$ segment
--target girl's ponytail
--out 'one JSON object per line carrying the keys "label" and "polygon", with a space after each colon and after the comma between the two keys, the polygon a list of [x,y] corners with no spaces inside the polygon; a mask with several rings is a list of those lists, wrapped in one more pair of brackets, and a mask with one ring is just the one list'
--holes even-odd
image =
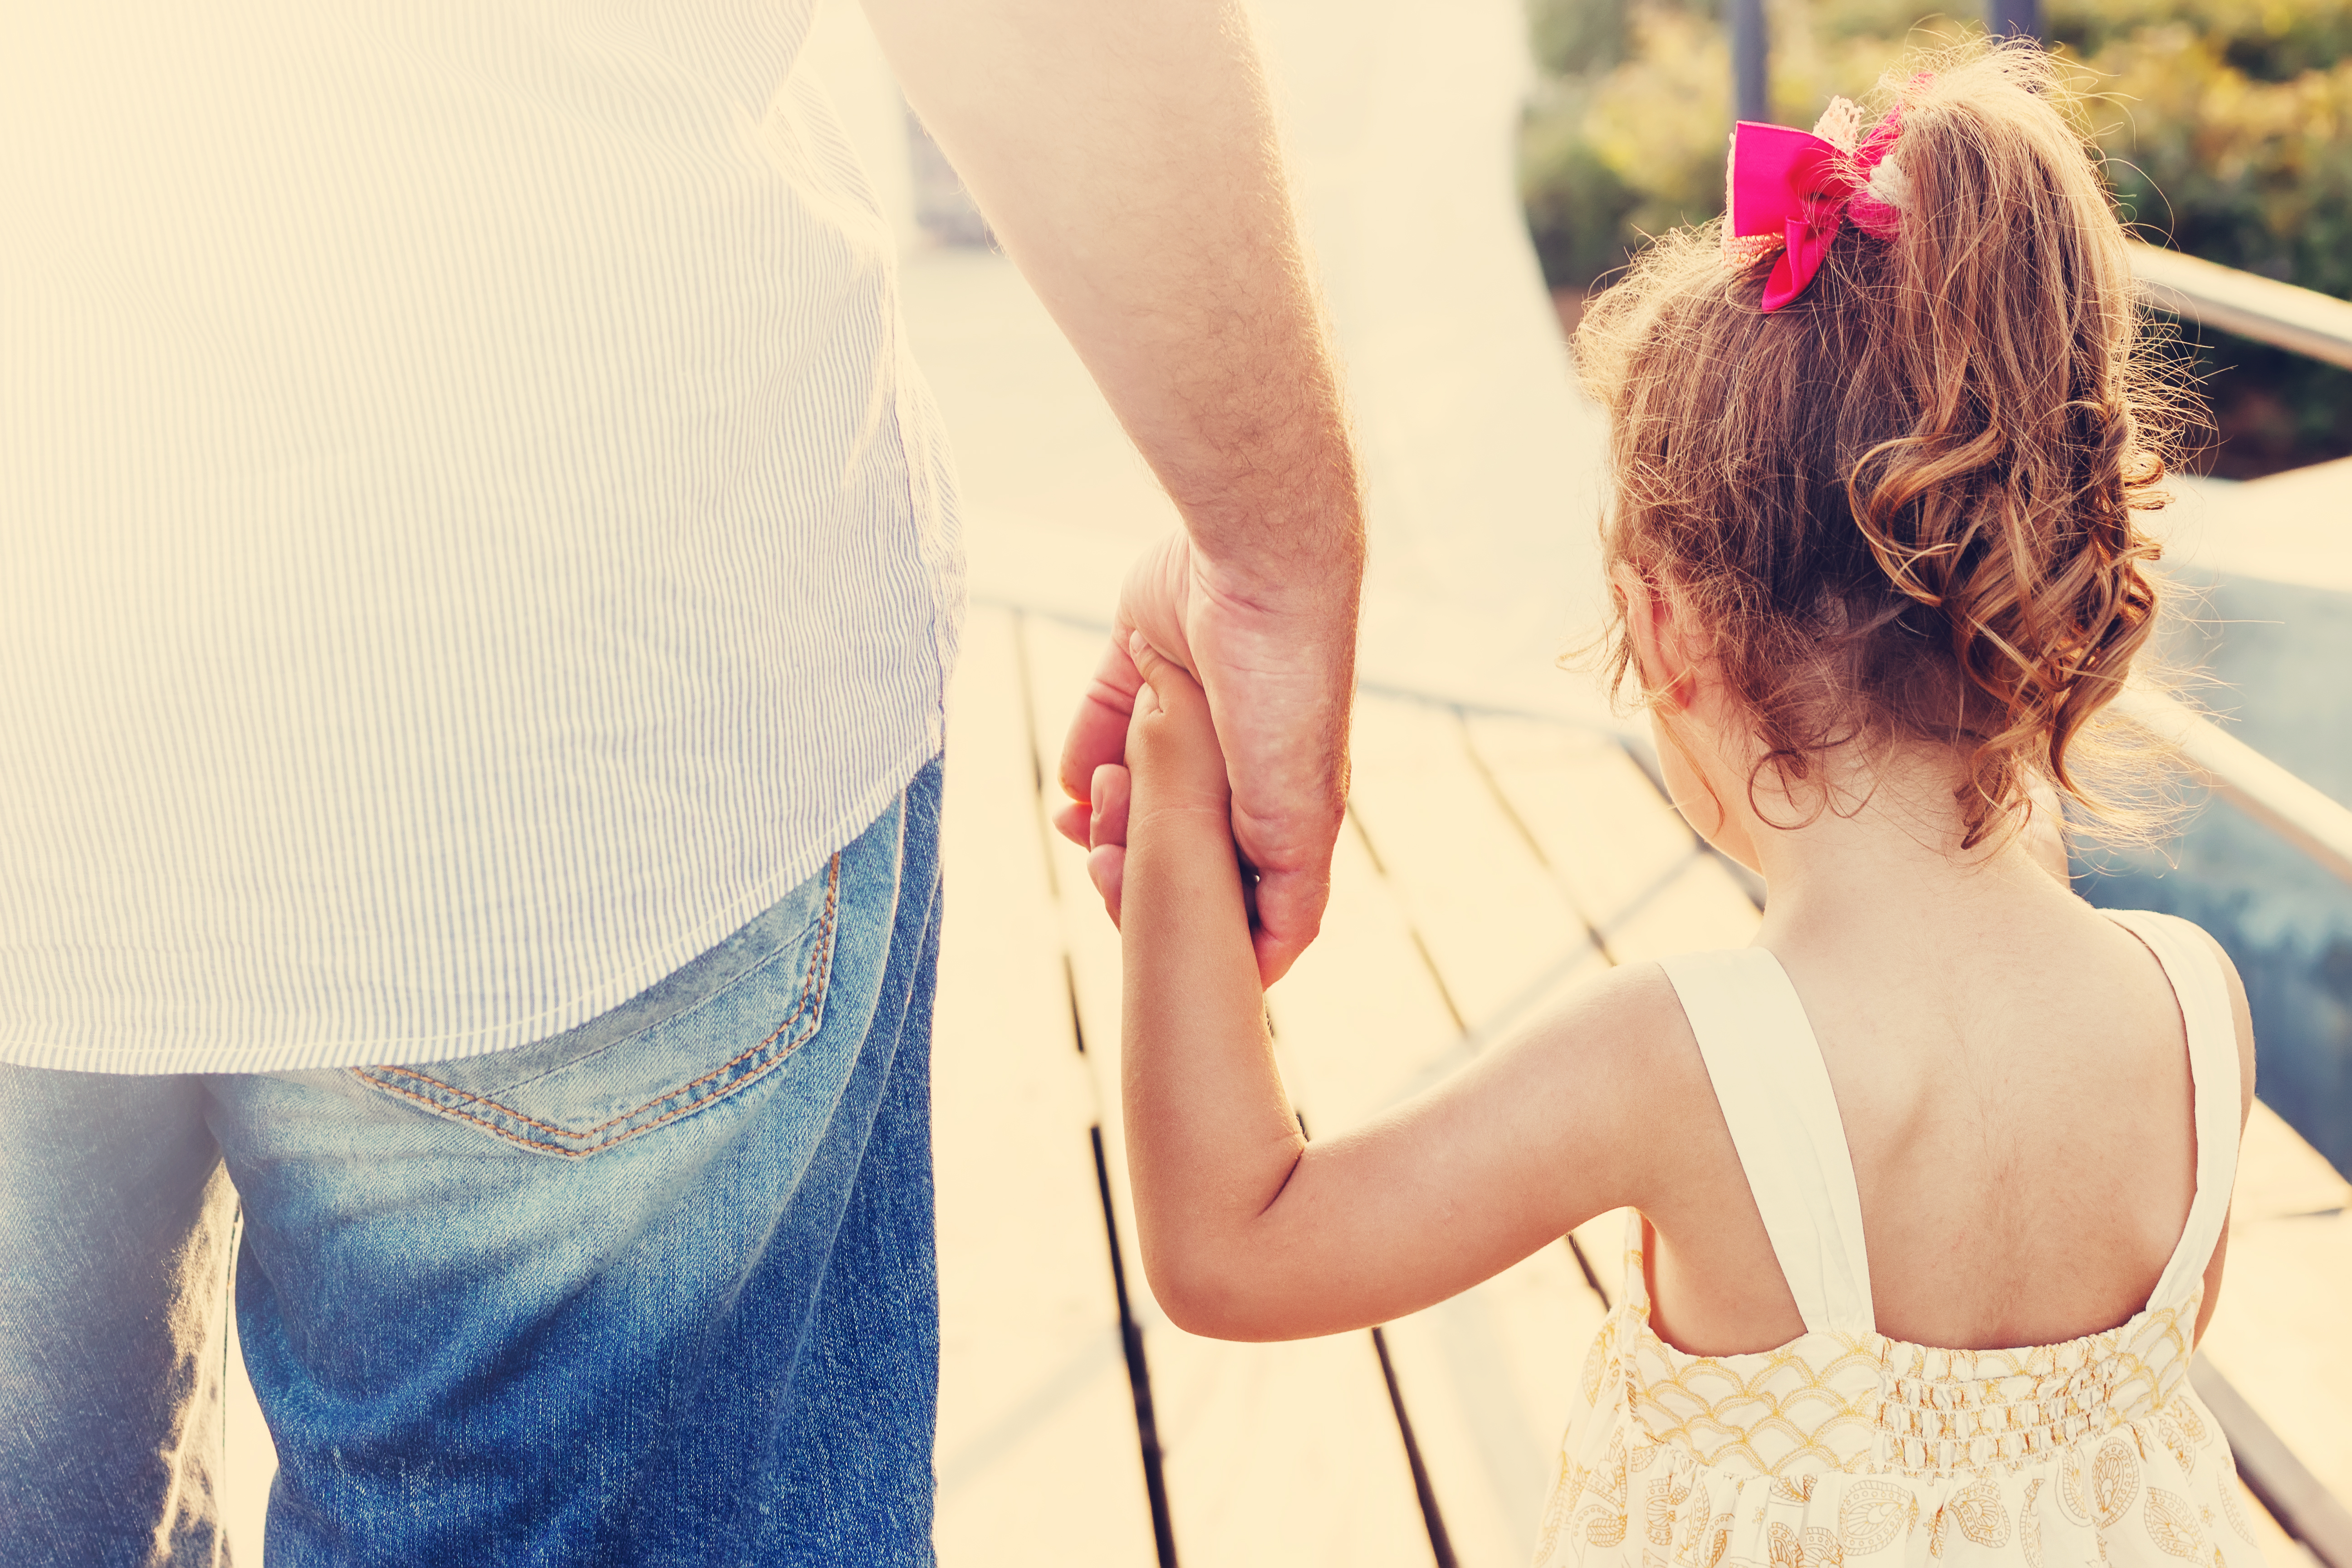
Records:
{"label": "girl's ponytail", "polygon": [[2141,568],[2158,551],[2134,521],[2165,468],[2139,430],[2132,361],[2138,328],[2125,238],[2091,161],[2050,100],[2048,62],[2039,53],[2008,47],[1901,89],[1900,160],[1907,200],[1889,253],[1890,366],[1914,415],[1909,428],[1861,452],[1846,480],[1854,521],[1906,610],[1948,641],[1955,665],[1991,707],[1976,728],[1972,787],[1984,810],[1976,829],[2015,797],[2021,775],[2040,774],[2071,791],[2067,748],[2085,720],[2115,694],[2153,627],[2158,595]]}
{"label": "girl's ponytail", "polygon": [[1869,221],[1845,224],[1798,298],[1764,310],[1765,258],[1727,268],[1713,234],[1677,237],[1651,248],[1588,315],[1578,345],[1589,384],[1612,413],[1619,507],[1607,541],[1612,557],[1671,578],[1717,631],[1717,655],[1784,776],[1803,778],[1822,749],[1858,735],[1958,744],[1967,759],[1958,795],[1970,845],[2012,816],[2038,779],[2099,810],[2069,762],[2085,721],[2115,696],[2156,624],[2158,588],[2142,568],[2158,553],[2135,514],[2158,503],[2170,431],[2151,426],[2170,402],[2140,363],[2144,331],[2122,230],[2084,141],[2065,121],[2052,63],[2034,48],[1982,45],[1881,90],[1895,133],[1881,167],[1855,172]]}

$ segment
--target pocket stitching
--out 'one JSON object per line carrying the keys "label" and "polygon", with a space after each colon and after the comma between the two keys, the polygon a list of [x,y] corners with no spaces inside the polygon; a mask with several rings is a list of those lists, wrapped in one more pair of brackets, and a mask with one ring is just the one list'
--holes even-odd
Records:
{"label": "pocket stitching", "polygon": [[[718,1088],[601,1142],[583,1147],[565,1147],[520,1134],[497,1121],[458,1109],[467,1104],[495,1108],[501,1116],[560,1140],[584,1141],[645,1113],[648,1109],[686,1095],[728,1074],[767,1049],[806,1016],[824,994],[819,978],[826,973],[835,934],[841,854],[835,852],[828,866],[825,901],[798,1003],[775,1030],[727,1062],[592,1129],[573,1131],[540,1121],[485,1096],[470,1093],[414,1069],[396,1066],[356,1068],[350,1070],[373,1086],[410,1100],[440,1115],[469,1123],[530,1149],[576,1159],[598,1152],[717,1100],[752,1082],[806,1042],[805,1037],[790,1041],[772,1059]],[[382,1075],[396,1075],[456,1097],[450,1103]]]}

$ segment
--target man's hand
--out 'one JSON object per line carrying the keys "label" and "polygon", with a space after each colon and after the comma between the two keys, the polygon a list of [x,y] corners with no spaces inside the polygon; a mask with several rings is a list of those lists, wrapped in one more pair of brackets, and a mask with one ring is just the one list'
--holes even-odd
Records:
{"label": "man's hand", "polygon": [[1341,569],[1316,595],[1313,583],[1286,605],[1249,604],[1221,589],[1183,536],[1177,535],[1138,563],[1127,580],[1109,647],[1071,725],[1060,766],[1061,784],[1074,802],[1055,817],[1061,832],[1089,850],[1088,872],[1117,921],[1123,880],[1128,800],[1125,746],[1142,678],[1129,652],[1129,637],[1139,632],[1157,653],[1192,672],[1206,690],[1232,788],[1232,824],[1235,841],[1257,877],[1254,941],[1263,984],[1278,979],[1316,935],[1328,895],[1330,855],[1345,814],[1347,714],[1352,688],[1355,607],[1353,572]]}
{"label": "man's hand", "polygon": [[[1317,932],[1343,804],[1346,721],[1364,544],[1358,469],[1335,363],[1291,201],[1246,0],[867,0],[865,7],[910,100],[965,181],[1004,247],[1071,342],[1183,518],[1189,538],[1146,558],[1127,584],[1112,647],[1074,727],[1062,769],[1066,789],[1105,820],[1097,876],[1117,910],[1125,803],[1092,784],[1093,770],[1119,759],[1139,680],[1124,640],[1133,629],[1200,677],[1230,766],[1234,835],[1260,875],[1256,952],[1264,980],[1279,976]],[[1088,841],[1082,821],[1065,820],[1071,837]]]}

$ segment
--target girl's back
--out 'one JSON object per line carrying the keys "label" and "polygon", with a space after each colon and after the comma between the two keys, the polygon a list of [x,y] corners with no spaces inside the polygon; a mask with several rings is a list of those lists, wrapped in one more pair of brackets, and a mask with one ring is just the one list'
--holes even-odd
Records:
{"label": "girl's back", "polygon": [[[1920,900],[1847,929],[1767,934],[1801,996],[1819,1042],[1853,1155],[1881,1327],[1904,1340],[1958,1348],[2045,1343],[2122,1323],[2147,1300],[2179,1237],[2189,1206],[2195,1159],[2187,1043],[2179,1009],[2158,963],[2141,941],[2048,880],[2024,882],[1999,900]],[[1795,1336],[1796,1309],[1775,1268],[1721,1116],[1696,1113],[1673,1130],[1693,1179],[1687,1203],[1659,1207],[1660,1243],[1650,1258],[1662,1331],[1685,1349],[1720,1352],[1763,1349]],[[2251,1029],[2242,1059],[2251,1100]]]}
{"label": "girl's back", "polygon": [[[1593,1344],[1538,1539],[1539,1564],[1662,1556],[1710,1568],[1726,1559],[1799,1567],[1953,1556],[2067,1561],[2258,1561],[2226,1442],[2187,1382],[2188,1362],[2226,1216],[2242,1105],[2241,1046],[2226,965],[2197,929],[2166,915],[2116,915],[2169,982],[2193,1083],[2191,1197],[2143,1296],[2111,1326],[2039,1338],[1914,1336],[1875,1309],[1879,1281],[1941,1272],[1979,1251],[1996,1272],[1949,1310],[1922,1306],[1946,1321],[2000,1322],[2000,1287],[2055,1300],[2045,1281],[2000,1247],[2000,1215],[1966,1215],[1981,1245],[1942,1249],[1918,1226],[1899,1223],[1895,1258],[1874,1247],[1842,1130],[1845,1118],[1801,998],[1769,948],[1692,955],[1664,964],[1717,1098],[1765,1245],[1745,1278],[1780,1282],[1795,1331],[1773,1345],[1704,1355],[1668,1337],[1654,1303],[1654,1227],[1637,1215],[1629,1229],[1625,1297]],[[1990,1117],[1977,1123],[2011,1132],[2030,1119]],[[2021,1208],[2031,1191],[1996,1179]],[[2082,1268],[2061,1247],[2050,1266]],[[1897,1293],[1926,1300],[1920,1279]],[[1897,1222],[1943,1207],[1932,1199]]]}

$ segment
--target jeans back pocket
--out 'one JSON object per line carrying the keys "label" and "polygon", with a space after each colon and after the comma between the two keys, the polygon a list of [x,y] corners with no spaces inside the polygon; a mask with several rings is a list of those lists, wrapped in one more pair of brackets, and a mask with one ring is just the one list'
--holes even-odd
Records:
{"label": "jeans back pocket", "polygon": [[348,1069],[373,1089],[541,1152],[565,1158],[585,1157],[694,1112],[748,1086],[779,1065],[816,1033],[822,1022],[840,910],[842,857],[836,853],[826,867],[719,946],[629,1002],[546,1041],[477,1058],[416,1066],[380,1065]]}

